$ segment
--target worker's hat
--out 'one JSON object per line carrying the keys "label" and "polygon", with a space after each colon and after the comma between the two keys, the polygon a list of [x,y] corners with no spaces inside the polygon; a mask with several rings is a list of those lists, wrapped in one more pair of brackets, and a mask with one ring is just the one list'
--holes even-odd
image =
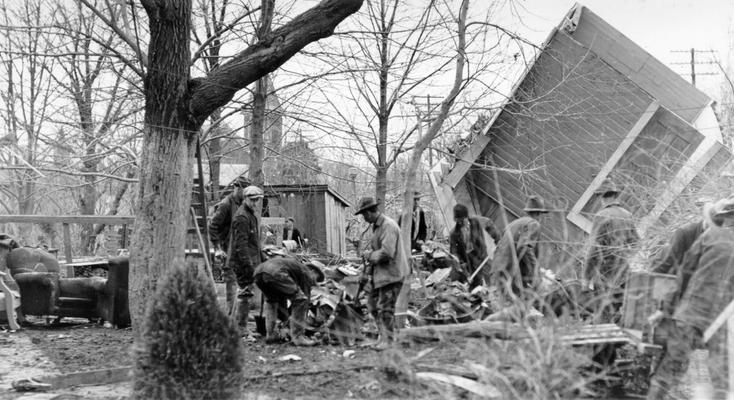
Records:
{"label": "worker's hat", "polygon": [[239,176],[232,182],[232,186],[243,188],[250,186],[250,181],[246,178],[243,176]]}
{"label": "worker's hat", "polygon": [[609,193],[619,194],[621,192],[618,188],[616,184],[609,178],[605,178],[599,187],[595,190],[594,194],[603,195]]}
{"label": "worker's hat", "polygon": [[374,198],[370,197],[364,197],[360,199],[358,208],[354,215],[358,215],[372,208],[376,208],[379,204]]}
{"label": "worker's hat", "polygon": [[259,187],[252,185],[245,187],[243,194],[245,197],[256,198],[260,198],[264,197],[263,192]]}
{"label": "worker's hat", "polygon": [[715,203],[713,207],[713,214],[716,216],[721,216],[734,217],[734,201],[734,197],[731,196],[720,200]]}
{"label": "worker's hat", "polygon": [[323,271],[324,264],[316,260],[311,260],[304,264],[317,274],[316,282],[323,282],[325,278],[325,275]]}
{"label": "worker's hat", "polygon": [[544,199],[540,196],[536,195],[532,195],[527,198],[526,204],[523,211],[530,213],[531,212],[546,213],[550,211],[546,208]]}

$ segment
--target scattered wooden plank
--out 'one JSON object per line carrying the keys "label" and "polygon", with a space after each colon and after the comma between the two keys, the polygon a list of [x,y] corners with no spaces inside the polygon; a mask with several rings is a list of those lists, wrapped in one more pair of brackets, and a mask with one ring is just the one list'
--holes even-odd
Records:
{"label": "scattered wooden plank", "polygon": [[444,383],[456,386],[487,399],[494,399],[501,398],[501,393],[494,387],[490,385],[481,383],[474,380],[459,376],[432,372],[416,372],[416,378],[426,381],[432,381]]}
{"label": "scattered wooden plank", "polygon": [[401,329],[398,334],[399,338],[406,340],[417,339],[426,339],[439,340],[446,337],[471,337],[478,338],[487,337],[513,339],[520,339],[527,336],[525,330],[516,325],[501,321],[472,321],[467,323],[450,324],[442,325],[431,325]]}
{"label": "scattered wooden plank", "polygon": [[65,224],[93,224],[116,225],[132,225],[135,220],[135,216],[105,215],[67,215],[63,216],[39,215],[0,215],[0,223],[34,223],[51,224],[60,223]]}
{"label": "scattered wooden plank", "polygon": [[76,372],[56,375],[47,375],[33,380],[51,385],[50,390],[67,388],[77,386],[99,385],[122,382],[126,381],[131,379],[131,367],[118,367],[116,368],[100,369],[96,370]]}

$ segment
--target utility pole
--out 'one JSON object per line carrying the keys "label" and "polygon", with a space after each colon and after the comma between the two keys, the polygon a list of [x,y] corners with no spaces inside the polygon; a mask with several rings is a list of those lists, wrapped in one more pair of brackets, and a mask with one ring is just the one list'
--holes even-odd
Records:
{"label": "utility pole", "polygon": [[689,50],[672,50],[671,53],[686,53],[690,55],[690,62],[680,62],[670,63],[673,65],[690,65],[690,78],[691,82],[694,87],[696,86],[696,77],[703,75],[717,75],[717,73],[707,72],[696,72],[696,65],[705,65],[716,64],[716,61],[697,61],[696,54],[709,53],[712,58],[715,53],[715,50],[696,50],[694,47]]}
{"label": "utility pole", "polygon": [[[427,95],[423,96],[413,96],[412,102],[417,110],[416,115],[418,119],[418,127],[419,135],[422,135],[422,126],[423,122],[428,122],[430,123],[433,119],[434,108],[438,105],[434,106],[431,101],[432,99],[431,95]],[[433,166],[433,147],[432,145],[428,147],[429,166]],[[428,111],[424,114],[421,110],[423,104]],[[416,99],[425,99],[425,103],[420,102]]]}

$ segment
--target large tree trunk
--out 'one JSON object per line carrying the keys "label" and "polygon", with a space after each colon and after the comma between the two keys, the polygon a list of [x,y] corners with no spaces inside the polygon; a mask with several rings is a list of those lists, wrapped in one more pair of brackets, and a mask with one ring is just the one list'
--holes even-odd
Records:
{"label": "large tree trunk", "polygon": [[230,101],[235,93],[278,67],[309,43],[331,35],[338,24],[359,9],[364,0],[325,0],[273,32],[268,37],[235,56],[203,78],[189,80],[191,0],[141,0],[149,19],[150,35],[147,72],[144,89],[146,98],[143,152],[136,211],[136,218],[131,245],[130,310],[135,334],[139,336],[145,309],[160,276],[173,265],[183,263],[185,230],[192,183],[192,162],[198,130],[206,119],[216,110]]}
{"label": "large tree trunk", "polygon": [[142,1],[150,18],[149,68],[145,80],[145,103],[144,137],[136,215],[131,244],[130,313],[136,335],[140,333],[141,324],[149,298],[154,292],[158,278],[170,267],[183,262],[187,218],[192,184],[192,163],[195,147],[195,137],[200,126],[190,122],[187,105],[188,91],[190,50],[189,45],[191,1],[167,0],[150,1]]}
{"label": "large tree trunk", "polygon": [[150,296],[154,293],[158,279],[171,265],[180,265],[183,261],[186,230],[186,220],[189,214],[192,179],[192,162],[195,148],[193,139],[196,131],[173,127],[169,128],[146,122],[144,144],[144,148],[149,149],[143,155],[139,185],[138,205],[131,243],[130,313],[135,329],[139,332],[140,323]]}
{"label": "large tree trunk", "polygon": [[257,186],[262,187],[264,183],[263,165],[264,155],[264,122],[266,109],[267,93],[267,75],[259,80],[257,82],[253,97],[253,106],[250,133],[249,153],[250,153],[249,177],[252,184]]}

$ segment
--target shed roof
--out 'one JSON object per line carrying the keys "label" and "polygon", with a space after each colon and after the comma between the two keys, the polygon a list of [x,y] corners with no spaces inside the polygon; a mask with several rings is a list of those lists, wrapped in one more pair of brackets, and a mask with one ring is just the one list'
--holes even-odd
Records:
{"label": "shed roof", "polygon": [[280,185],[265,185],[266,195],[270,193],[295,193],[318,192],[327,192],[342,203],[346,207],[352,207],[351,203],[342,195],[328,185],[324,184],[305,184],[291,185],[284,184]]}

